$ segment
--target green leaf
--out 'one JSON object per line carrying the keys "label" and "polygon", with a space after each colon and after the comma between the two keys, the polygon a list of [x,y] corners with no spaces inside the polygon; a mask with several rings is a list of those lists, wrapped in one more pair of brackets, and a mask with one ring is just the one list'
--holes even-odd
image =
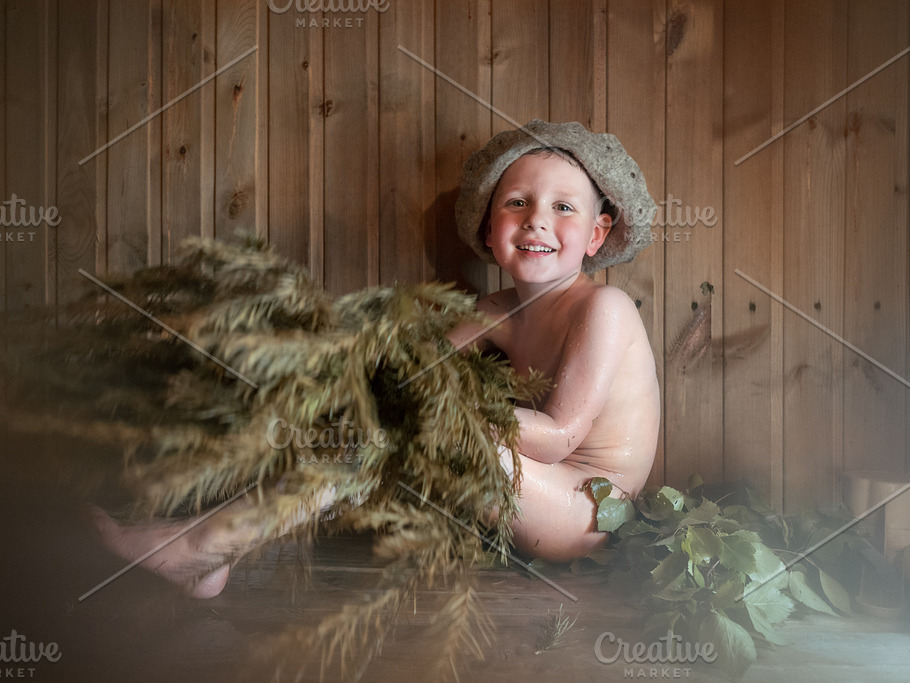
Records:
{"label": "green leaf", "polygon": [[662,560],[651,572],[652,579],[657,586],[662,587],[669,584],[681,573],[686,572],[687,562],[686,554],[680,553],[672,553]]}
{"label": "green leaf", "polygon": [[735,572],[746,574],[756,569],[754,550],[754,544],[742,537],[734,535],[728,535],[720,537],[722,547],[719,556],[720,563],[727,568]]}
{"label": "green leaf", "polygon": [[702,478],[698,473],[694,473],[689,477],[687,490],[692,491],[704,485],[704,482]]}
{"label": "green leaf", "polygon": [[678,552],[680,549],[681,539],[679,534],[674,534],[665,538],[656,540],[650,545],[653,547],[666,547],[671,552]]}
{"label": "green leaf", "polygon": [[780,589],[769,583],[763,584],[750,584],[745,591],[742,601],[746,603],[746,608],[750,613],[757,612],[766,620],[772,624],[780,623],[789,616],[793,609],[793,603]]}
{"label": "green leaf", "polygon": [[713,528],[717,531],[727,534],[732,534],[742,529],[741,523],[733,519],[730,519],[722,516],[716,519],[712,524]]}
{"label": "green leaf", "polygon": [[700,589],[693,585],[687,572],[681,572],[673,579],[661,590],[654,595],[663,600],[681,602],[687,601],[693,597]]}
{"label": "green leaf", "polygon": [[636,519],[622,526],[617,533],[620,538],[626,538],[631,536],[651,533],[655,535],[659,533],[658,529],[644,521]]}
{"label": "green leaf", "polygon": [[597,516],[598,530],[602,532],[612,532],[616,530],[625,523],[631,521],[635,518],[635,510],[633,505],[630,500],[606,497],[601,500],[598,506]]}
{"label": "green leaf", "polygon": [[613,487],[612,483],[608,479],[601,477],[596,477],[589,480],[590,488],[595,501],[598,505],[612,493]]}
{"label": "green leaf", "polygon": [[819,575],[821,586],[826,596],[833,606],[842,612],[848,614],[852,614],[850,597],[840,583],[828,574],[819,568]]}
{"label": "green leaf", "polygon": [[755,564],[755,569],[747,573],[753,581],[775,588],[785,588],[788,583],[788,577],[783,563],[780,559],[770,548],[759,542],[753,542],[753,549]]}
{"label": "green leaf", "polygon": [[717,589],[710,601],[712,606],[716,609],[730,609],[736,606],[739,598],[743,595],[743,586],[742,582],[734,579],[723,582]]}
{"label": "green leaf", "polygon": [[716,661],[728,675],[738,680],[757,658],[754,642],[746,629],[724,615],[714,611],[710,611],[698,627],[698,641],[702,648],[706,647],[709,643],[713,645],[716,656]]}
{"label": "green leaf", "polygon": [[763,610],[748,601],[744,600],[745,605],[754,629],[764,637],[767,641],[777,645],[784,645],[789,644],[775,630],[774,624],[768,619]]}
{"label": "green leaf", "polygon": [[662,488],[655,494],[644,499],[640,504],[639,508],[643,516],[654,521],[661,521],[665,519],[675,511],[673,503],[664,493]]}
{"label": "green leaf", "polygon": [[710,500],[704,499],[699,506],[690,512],[678,523],[677,530],[688,525],[699,525],[708,524],[714,521],[718,517],[720,510],[719,506]]}
{"label": "green leaf", "polygon": [[782,536],[785,547],[789,547],[793,536],[793,532],[791,526],[786,519],[781,516],[777,516],[780,525],[781,531]]}
{"label": "green leaf", "polygon": [[611,548],[596,548],[590,551],[586,557],[600,565],[605,565],[614,560],[619,552],[615,549]]}
{"label": "green leaf", "polygon": [[681,545],[682,549],[695,564],[706,564],[713,563],[721,553],[723,546],[722,542],[716,533],[709,529],[700,527],[690,527],[687,531],[686,536]]}
{"label": "green leaf", "polygon": [[658,495],[663,496],[672,506],[673,510],[679,511],[682,510],[684,503],[684,494],[673,488],[668,486],[664,486],[659,490]]}
{"label": "green leaf", "polygon": [[789,586],[791,594],[800,602],[810,608],[816,611],[836,616],[834,610],[817,594],[808,585],[805,574],[798,571],[791,571],[789,579]]}
{"label": "green leaf", "polygon": [[746,529],[742,529],[731,534],[738,537],[743,538],[753,543],[758,544],[763,544],[761,537],[756,532]]}
{"label": "green leaf", "polygon": [[672,611],[660,612],[655,614],[648,618],[643,628],[643,636],[646,638],[666,636],[668,631],[675,633],[678,622],[684,618],[682,613],[676,609]]}

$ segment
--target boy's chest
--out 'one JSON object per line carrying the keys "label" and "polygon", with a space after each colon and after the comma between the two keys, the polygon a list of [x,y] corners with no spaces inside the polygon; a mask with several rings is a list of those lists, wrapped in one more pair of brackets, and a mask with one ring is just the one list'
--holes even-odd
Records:
{"label": "boy's chest", "polygon": [[558,317],[548,319],[529,321],[510,320],[503,324],[495,341],[497,346],[508,356],[510,363],[520,374],[525,375],[532,369],[539,371],[547,378],[554,378],[560,366],[565,349],[568,332],[568,322]]}

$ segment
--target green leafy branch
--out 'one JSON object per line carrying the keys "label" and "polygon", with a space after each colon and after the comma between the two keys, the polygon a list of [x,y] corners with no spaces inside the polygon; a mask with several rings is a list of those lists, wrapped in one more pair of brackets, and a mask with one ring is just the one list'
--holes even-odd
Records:
{"label": "green leafy branch", "polygon": [[[645,633],[651,635],[678,634],[689,641],[713,643],[719,664],[731,677],[740,678],[757,657],[756,644],[785,644],[775,629],[799,606],[832,615],[850,612],[850,597],[839,581],[821,567],[820,557],[788,566],[782,559],[796,560],[822,533],[831,533],[818,518],[809,523],[775,514],[750,493],[754,505],[721,505],[711,500],[666,486],[645,491],[634,504],[624,495],[612,498],[613,487],[607,479],[595,478],[589,486],[597,504],[598,529],[616,533],[620,540],[617,548],[624,552],[629,562],[649,571],[656,611],[646,622]],[[846,535],[824,554],[829,561],[856,541],[855,536]],[[695,478],[689,491],[701,489],[701,480]],[[765,540],[785,545],[774,551]]]}

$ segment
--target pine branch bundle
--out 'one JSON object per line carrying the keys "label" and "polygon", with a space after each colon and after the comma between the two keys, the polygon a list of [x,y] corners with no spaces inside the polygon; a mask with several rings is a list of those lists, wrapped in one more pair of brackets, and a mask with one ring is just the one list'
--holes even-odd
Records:
{"label": "pine branch bundle", "polygon": [[[331,507],[326,516],[336,528],[378,531],[377,552],[392,559],[393,566],[413,568],[381,586],[385,590],[370,608],[345,609],[317,630],[316,639],[344,658],[383,637],[415,582],[459,571],[458,551],[466,547],[479,551],[484,517],[494,505],[500,512],[492,540],[505,546],[511,538],[511,522],[517,510],[515,489],[499,463],[498,441],[513,449],[519,434],[513,408],[515,400],[530,400],[544,388],[540,377],[521,378],[504,362],[473,351],[458,354],[444,335],[449,328],[475,318],[473,298],[438,284],[369,289],[332,300],[304,273],[259,244],[234,245],[195,239],[185,244],[182,258],[172,266],[149,269],[114,284],[115,290],[170,326],[233,370],[228,372],[113,297],[93,292],[68,312],[73,331],[53,350],[67,360],[68,380],[53,378],[73,396],[94,392],[106,418],[148,435],[129,444],[125,478],[135,497],[134,516],[197,512],[256,483],[259,502],[241,513],[239,522],[260,528],[262,542],[291,530],[313,535],[321,501],[330,493]],[[450,659],[458,649],[481,652],[468,629],[487,625],[467,579],[461,576],[462,593],[450,603],[444,651]],[[422,502],[421,496],[467,525],[467,530]]]}

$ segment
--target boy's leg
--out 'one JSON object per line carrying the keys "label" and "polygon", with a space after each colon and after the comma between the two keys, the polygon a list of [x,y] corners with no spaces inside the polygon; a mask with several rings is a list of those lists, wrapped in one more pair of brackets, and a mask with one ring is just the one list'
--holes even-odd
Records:
{"label": "boy's leg", "polygon": [[[515,547],[524,554],[552,561],[566,561],[583,556],[605,544],[609,537],[608,533],[596,531],[596,506],[591,492],[585,485],[594,475],[569,463],[544,464],[519,454],[521,465],[521,482],[519,494],[520,515],[512,524]],[[507,451],[501,454],[501,464],[511,476],[512,472],[511,454]],[[613,494],[617,497],[622,494],[615,486]]]}

